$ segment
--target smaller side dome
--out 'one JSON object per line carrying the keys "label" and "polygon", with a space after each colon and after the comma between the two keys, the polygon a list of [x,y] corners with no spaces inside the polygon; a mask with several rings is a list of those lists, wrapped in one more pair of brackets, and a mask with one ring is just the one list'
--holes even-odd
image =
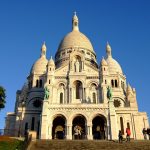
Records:
{"label": "smaller side dome", "polygon": [[36,61],[32,67],[31,72],[32,73],[36,72],[37,73],[45,73],[46,72],[46,68],[48,61],[45,57],[42,57],[40,58]]}
{"label": "smaller side dome", "polygon": [[108,65],[105,59],[103,57],[102,60],[100,64],[103,66],[107,66]]}
{"label": "smaller side dome", "polygon": [[117,72],[123,74],[121,67],[117,61],[111,57],[108,57],[106,60],[108,65],[109,73],[112,74],[116,74]]}
{"label": "smaller side dome", "polygon": [[48,66],[55,66],[54,60],[53,59],[51,55],[51,58],[48,63]]}
{"label": "smaller side dome", "polygon": [[120,64],[114,59],[112,57],[112,51],[111,47],[107,41],[106,49],[107,57],[106,56],[106,61],[108,65],[109,74],[114,74],[119,73],[123,74]]}
{"label": "smaller side dome", "polygon": [[45,43],[45,41],[41,48],[41,56],[40,57],[33,65],[30,72],[32,74],[33,73],[37,73],[41,74],[46,73],[46,69],[48,61],[46,58],[46,48],[47,50]]}

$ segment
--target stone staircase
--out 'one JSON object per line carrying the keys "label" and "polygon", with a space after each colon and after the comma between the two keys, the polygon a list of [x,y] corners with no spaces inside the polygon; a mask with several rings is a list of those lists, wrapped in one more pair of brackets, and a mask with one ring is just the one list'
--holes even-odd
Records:
{"label": "stone staircase", "polygon": [[150,141],[132,141],[129,143],[128,143],[124,141],[123,143],[119,143],[116,141],[108,141],[90,140],[39,140],[35,141],[32,141],[29,146],[28,149],[29,150],[150,150]]}

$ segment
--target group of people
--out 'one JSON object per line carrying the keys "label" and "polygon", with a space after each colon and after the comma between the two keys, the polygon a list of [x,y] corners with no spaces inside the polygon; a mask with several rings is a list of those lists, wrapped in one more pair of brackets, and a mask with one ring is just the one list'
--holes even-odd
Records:
{"label": "group of people", "polygon": [[[147,136],[148,137],[150,141],[150,128],[145,129],[147,128],[143,128],[142,132],[144,137],[144,140],[147,140]],[[130,138],[131,132],[129,128],[126,128],[126,142],[130,142]],[[119,130],[118,139],[119,139],[119,143],[122,143],[123,140],[123,136],[121,130]]]}
{"label": "group of people", "polygon": [[142,132],[145,140],[147,140],[147,134],[148,136],[150,141],[150,128],[145,129],[147,128],[143,128],[143,131]]}
{"label": "group of people", "polygon": [[[131,132],[129,128],[126,128],[126,142],[130,142],[130,138]],[[118,139],[119,137],[119,143],[122,143],[123,139],[123,136],[121,130],[119,130]]]}

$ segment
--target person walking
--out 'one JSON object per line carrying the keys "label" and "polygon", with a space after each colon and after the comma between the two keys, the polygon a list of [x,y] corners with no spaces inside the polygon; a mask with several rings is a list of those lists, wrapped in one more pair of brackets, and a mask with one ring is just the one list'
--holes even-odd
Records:
{"label": "person walking", "polygon": [[120,143],[122,143],[123,138],[121,130],[120,129],[118,134],[119,142]]}
{"label": "person walking", "polygon": [[126,128],[126,135],[127,133],[126,137],[126,141],[129,142],[130,142],[130,138],[131,132],[129,128]]}
{"label": "person walking", "polygon": [[142,131],[144,138],[144,140],[147,140],[147,131],[144,127]]}

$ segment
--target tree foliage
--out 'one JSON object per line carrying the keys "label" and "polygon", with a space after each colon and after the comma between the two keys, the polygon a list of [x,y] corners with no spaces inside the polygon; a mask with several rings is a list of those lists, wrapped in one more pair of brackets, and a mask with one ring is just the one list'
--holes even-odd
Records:
{"label": "tree foliage", "polygon": [[5,94],[6,90],[1,86],[0,87],[0,109],[5,108],[5,107],[6,99],[5,101],[6,97],[6,92]]}

